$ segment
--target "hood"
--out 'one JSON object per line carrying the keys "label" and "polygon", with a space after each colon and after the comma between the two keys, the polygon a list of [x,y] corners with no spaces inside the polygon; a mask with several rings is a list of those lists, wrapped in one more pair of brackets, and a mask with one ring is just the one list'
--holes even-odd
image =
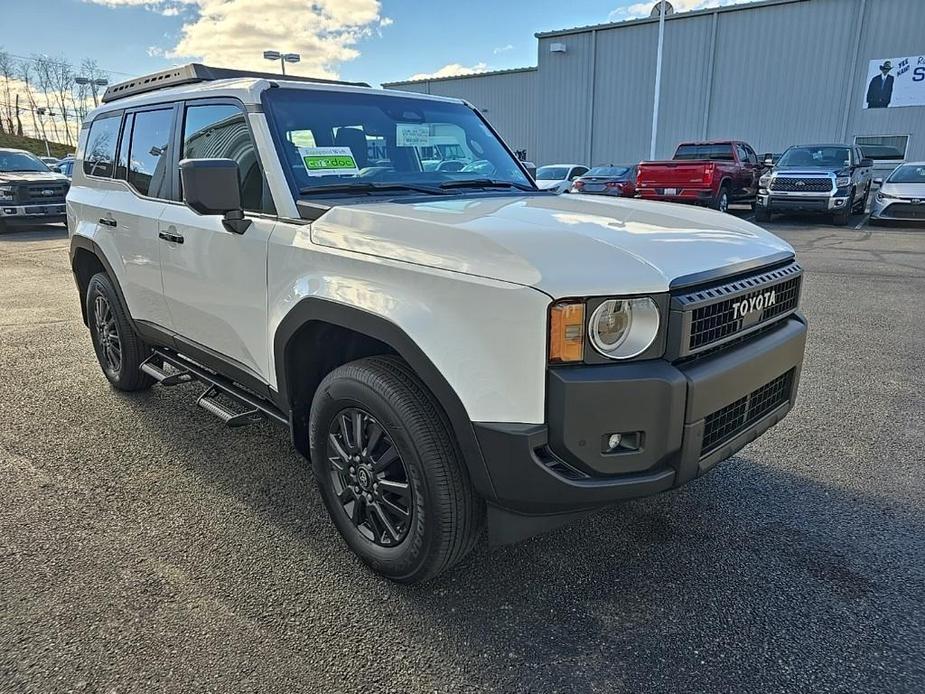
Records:
{"label": "hood", "polygon": [[564,182],[565,179],[560,179],[556,180],[536,180],[535,183],[538,188],[542,190],[548,190],[556,188],[559,185]]}
{"label": "hood", "polygon": [[664,293],[676,278],[770,258],[793,250],[786,242],[756,226],[732,216],[697,207],[630,199],[601,199],[582,196],[506,195],[494,196],[414,199],[402,202],[364,203],[334,207],[311,225],[311,238],[320,245],[535,287],[555,298],[631,293]]}
{"label": "hood", "polygon": [[885,182],[880,188],[880,192],[885,194],[907,198],[920,199],[925,200],[925,183],[895,183]]}
{"label": "hood", "polygon": [[67,182],[67,177],[62,174],[55,173],[50,171],[46,172],[30,172],[12,171],[8,172],[0,171],[0,181],[7,183],[54,182]]}
{"label": "hood", "polygon": [[818,175],[833,174],[847,168],[843,166],[817,167],[809,167],[804,166],[800,167],[774,167],[773,174],[800,175]]}

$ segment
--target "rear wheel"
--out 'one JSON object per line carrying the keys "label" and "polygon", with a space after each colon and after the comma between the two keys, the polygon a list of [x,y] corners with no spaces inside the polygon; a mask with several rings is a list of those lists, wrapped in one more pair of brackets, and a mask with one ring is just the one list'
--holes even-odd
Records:
{"label": "rear wheel", "polygon": [[712,208],[725,214],[728,210],[730,199],[728,186],[724,184],[720,189],[713,201]]}
{"label": "rear wheel", "polygon": [[484,517],[484,505],[473,489],[451,429],[438,403],[407,365],[397,357],[383,356],[358,360],[335,369],[321,383],[314,398],[310,416],[311,459],[318,486],[330,516],[349,547],[373,570],[396,582],[415,583],[435,576],[463,559],[477,542]]}
{"label": "rear wheel", "polygon": [[109,277],[101,272],[92,277],[88,285],[86,300],[88,323],[95,352],[103,372],[113,386],[122,391],[135,391],[149,388],[154,382],[152,378],[140,371],[140,365],[149,356],[149,349],[135,334]]}

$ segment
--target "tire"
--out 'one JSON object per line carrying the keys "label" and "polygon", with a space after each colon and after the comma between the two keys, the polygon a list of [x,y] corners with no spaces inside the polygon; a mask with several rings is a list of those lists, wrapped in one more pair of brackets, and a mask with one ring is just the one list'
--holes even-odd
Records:
{"label": "tire", "polygon": [[[485,514],[484,503],[474,491],[450,425],[434,397],[402,360],[392,356],[377,356],[351,362],[330,372],[319,386],[312,403],[309,425],[311,459],[316,480],[328,513],[349,547],[374,571],[395,582],[412,584],[432,578],[461,561],[472,549],[480,536]],[[379,464],[391,457],[390,450],[399,457],[383,467]],[[399,490],[404,483],[404,494],[392,494],[391,489]],[[355,436],[356,430],[363,432],[361,441]],[[392,506],[407,512],[400,515]]]}
{"label": "tire", "polygon": [[833,224],[836,226],[844,226],[848,224],[851,212],[850,208],[846,208],[839,212],[834,213],[833,218]]}
{"label": "tire", "polygon": [[853,203],[852,210],[855,213],[862,214],[865,212],[867,199],[868,199],[870,189],[869,185],[865,189],[864,193],[861,199]]}
{"label": "tire", "polygon": [[730,203],[729,190],[727,185],[723,184],[712,202],[711,207],[716,210],[725,213],[728,211],[728,207]]}
{"label": "tire", "polygon": [[86,299],[88,323],[95,352],[104,374],[113,386],[119,390],[129,392],[147,389],[154,383],[154,379],[140,371],[140,364],[150,355],[150,350],[137,336],[127,318],[127,311],[122,305],[109,277],[102,272],[92,277],[88,285]]}
{"label": "tire", "polygon": [[770,223],[772,218],[772,214],[768,209],[764,207],[760,207],[756,205],[755,210],[755,221],[761,223]]}

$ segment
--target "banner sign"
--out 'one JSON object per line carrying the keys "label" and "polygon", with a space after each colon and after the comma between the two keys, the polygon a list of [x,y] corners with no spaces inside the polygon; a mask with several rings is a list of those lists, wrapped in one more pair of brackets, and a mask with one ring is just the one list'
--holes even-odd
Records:
{"label": "banner sign", "polygon": [[864,102],[864,109],[888,108],[914,106],[925,106],[925,55],[871,60],[869,64]]}

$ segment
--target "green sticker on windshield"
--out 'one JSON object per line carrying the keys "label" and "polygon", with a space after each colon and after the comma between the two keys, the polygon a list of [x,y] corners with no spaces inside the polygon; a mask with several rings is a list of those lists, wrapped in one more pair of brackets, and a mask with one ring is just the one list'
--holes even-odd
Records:
{"label": "green sticker on windshield", "polygon": [[299,151],[307,173],[312,176],[354,174],[358,172],[358,167],[350,147],[300,147]]}

